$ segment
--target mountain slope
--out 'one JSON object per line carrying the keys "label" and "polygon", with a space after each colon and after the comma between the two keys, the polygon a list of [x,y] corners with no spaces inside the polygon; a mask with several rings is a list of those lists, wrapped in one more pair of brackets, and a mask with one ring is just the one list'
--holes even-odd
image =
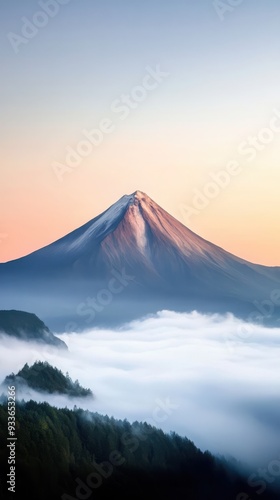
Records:
{"label": "mountain slope", "polygon": [[[256,312],[254,301],[261,301],[269,298],[274,289],[280,289],[280,268],[272,268],[252,264],[232,255],[195,234],[160,207],[144,193],[137,191],[131,195],[124,196],[106,211],[86,224],[57,241],[21,259],[0,265],[0,277],[8,292],[13,289],[13,282],[17,284],[18,295],[16,299],[22,301],[24,293],[31,294],[37,304],[39,298],[47,297],[50,304],[54,295],[59,303],[60,311],[53,302],[50,309],[50,320],[56,325],[53,321],[56,316],[78,321],[77,316],[86,316],[86,307],[89,300],[95,298],[99,292],[106,290],[108,302],[105,312],[93,308],[96,324],[111,319],[118,322],[127,320],[138,315],[164,308],[172,308],[178,310],[188,310],[195,308],[202,310],[219,312],[230,311],[246,317],[250,312]],[[117,276],[130,276],[117,282],[124,288],[118,293],[113,293],[110,301],[107,288],[112,279]],[[278,317],[277,307],[273,312]]]}
{"label": "mountain slope", "polygon": [[[69,500],[82,499],[86,500],[118,498],[127,499],[159,498],[163,500],[183,499],[196,500],[218,500],[255,499],[259,498],[256,492],[260,482],[256,482],[254,488],[248,486],[247,477],[239,472],[229,463],[197,448],[193,442],[174,433],[166,434],[146,423],[122,421],[81,410],[56,409],[45,403],[38,404],[31,401],[17,406],[17,429],[18,440],[16,446],[16,490],[21,494],[20,498],[27,498],[31,500]],[[4,478],[10,469],[7,463],[7,404],[0,405],[0,465]],[[264,500],[275,500],[279,498],[279,491],[272,492],[270,488],[278,483],[277,477],[273,485],[268,483],[261,497]],[[1,500],[10,499],[12,495],[7,492],[6,481],[0,481]]]}
{"label": "mountain slope", "polygon": [[34,314],[26,312],[14,310],[0,310],[0,333],[11,337],[15,337],[20,340],[38,342],[36,343],[47,344],[60,348],[68,349],[67,348],[66,344],[54,335],[44,323]]}
{"label": "mountain slope", "polygon": [[48,363],[39,361],[30,366],[27,363],[16,375],[13,373],[6,377],[3,383],[4,387],[15,386],[17,393],[21,387],[23,389],[28,387],[41,392],[45,392],[51,394],[57,393],[60,394],[65,394],[71,397],[86,397],[90,396],[93,397],[93,393],[90,389],[86,389],[81,386],[77,379],[74,383],[68,374],[66,376],[59,370]]}

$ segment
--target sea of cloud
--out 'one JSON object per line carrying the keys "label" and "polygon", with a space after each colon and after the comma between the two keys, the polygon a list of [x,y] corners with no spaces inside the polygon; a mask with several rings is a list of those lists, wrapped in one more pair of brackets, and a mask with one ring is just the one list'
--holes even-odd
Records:
{"label": "sea of cloud", "polygon": [[[163,311],[154,316],[135,321],[118,329],[95,329],[82,333],[67,333],[58,336],[68,344],[69,351],[61,351],[50,347],[26,343],[6,337],[1,338],[0,363],[0,382],[11,372],[17,373],[27,361],[31,366],[36,360],[47,361],[64,372],[68,372],[73,380],[79,379],[82,386],[92,388],[95,399],[70,399],[64,396],[39,394],[31,390],[17,396],[22,398],[48,402],[58,407],[80,407],[130,421],[146,421],[168,432],[172,430],[190,439],[203,450],[208,449],[213,453],[233,456],[240,460],[255,464],[260,463],[264,464],[280,456],[280,330],[245,324],[231,315],[203,315],[196,312],[185,314]],[[3,385],[1,392],[6,390]]]}

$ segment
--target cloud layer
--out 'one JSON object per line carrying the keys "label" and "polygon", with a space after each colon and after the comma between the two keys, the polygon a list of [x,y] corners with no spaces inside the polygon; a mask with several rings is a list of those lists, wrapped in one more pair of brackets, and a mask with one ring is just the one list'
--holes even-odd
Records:
{"label": "cloud layer", "polygon": [[216,315],[208,316],[196,313],[184,314],[163,311],[152,317],[137,321],[117,330],[103,330],[97,329],[83,333],[66,333],[59,337],[68,344],[69,352],[61,352],[49,347],[43,347],[32,344],[23,344],[16,340],[3,338],[1,342],[0,363],[0,376],[2,381],[8,373],[19,371],[26,362],[31,364],[38,360],[46,360],[64,372],[68,371],[72,379],[78,379],[83,386],[92,388],[96,400],[71,400],[62,396],[44,396],[31,392],[23,397],[48,401],[57,406],[78,406],[122,419],[147,421],[167,431],[174,430],[194,441],[196,445],[211,452],[234,456],[239,459],[263,464],[280,456],[280,330],[247,325],[230,315],[225,317]]}

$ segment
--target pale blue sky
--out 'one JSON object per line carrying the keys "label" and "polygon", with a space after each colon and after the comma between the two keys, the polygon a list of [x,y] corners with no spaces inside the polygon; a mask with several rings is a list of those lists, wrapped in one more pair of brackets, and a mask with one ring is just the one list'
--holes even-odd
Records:
{"label": "pale blue sky", "polygon": [[[184,223],[179,204],[190,204],[194,189],[201,189],[209,179],[209,171],[223,168],[226,162],[235,158],[239,143],[268,123],[275,107],[280,106],[279,86],[280,80],[280,0],[245,0],[220,20],[211,0],[70,0],[28,43],[20,45],[16,55],[6,35],[11,32],[21,35],[24,16],[30,20],[41,7],[36,0],[10,0],[3,2],[0,23],[2,35],[0,53],[3,74],[1,99],[2,123],[1,130],[2,166],[0,196],[0,232],[10,235],[0,247],[0,261],[46,243],[91,218],[124,194],[141,188]],[[280,206],[277,188],[280,181],[279,164],[279,136],[273,143],[239,179],[198,217],[192,219],[188,225],[196,232],[233,252],[256,261],[275,262],[280,251],[280,242],[271,232],[272,221],[276,224]],[[140,105],[92,157],[84,159],[82,166],[60,186],[50,167],[53,161],[64,162],[66,146],[76,147],[83,129],[96,127],[101,119],[112,115],[110,108],[113,101],[142,82],[147,66],[155,67],[158,63],[169,75],[168,79]],[[265,236],[263,247],[257,244],[260,223]],[[48,223],[50,208],[55,212],[55,223],[51,228]],[[223,232],[230,221],[233,233],[230,238]],[[266,184],[267,200],[259,204]],[[24,249],[18,226],[26,236]],[[265,227],[270,220],[270,230]]]}

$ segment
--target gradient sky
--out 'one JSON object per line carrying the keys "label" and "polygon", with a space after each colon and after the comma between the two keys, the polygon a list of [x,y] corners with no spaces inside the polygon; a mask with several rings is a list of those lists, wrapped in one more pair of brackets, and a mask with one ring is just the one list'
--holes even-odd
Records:
{"label": "gradient sky", "polygon": [[[30,20],[41,8],[37,0],[10,0],[2,5],[0,22],[2,37],[0,52],[2,71],[2,103],[0,210],[0,262],[24,255],[60,237],[94,217],[122,196],[140,189],[198,234],[231,252],[248,260],[269,265],[280,265],[279,196],[280,175],[279,158],[280,132],[264,132],[265,143],[252,161],[238,150],[240,144],[269,126],[275,109],[279,110],[278,128],[280,124],[280,36],[280,0],[245,0],[237,7],[225,13],[223,22],[219,17],[211,0],[71,0],[26,43],[19,45],[16,55],[7,36],[11,32],[21,36],[24,16]],[[55,161],[65,163],[67,146],[75,149],[83,137],[82,130],[97,128],[103,118],[111,118],[115,129],[93,152],[59,182],[52,166]],[[112,102],[141,84],[149,66],[154,68],[158,65],[170,75],[135,108],[123,122],[111,109]],[[194,207],[194,192],[206,190],[212,173],[224,169],[231,160],[238,160],[240,172],[202,209],[188,217],[188,207]]]}

